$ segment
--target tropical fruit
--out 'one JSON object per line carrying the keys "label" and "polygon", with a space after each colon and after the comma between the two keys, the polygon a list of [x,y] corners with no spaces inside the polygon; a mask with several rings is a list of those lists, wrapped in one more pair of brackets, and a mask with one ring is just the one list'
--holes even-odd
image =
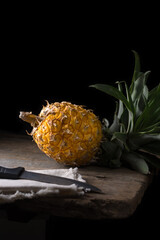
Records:
{"label": "tropical fruit", "polygon": [[[31,134],[40,149],[52,158],[61,163],[79,166],[89,164],[93,158],[96,158],[98,165],[108,167],[115,168],[123,166],[131,168],[144,174],[149,174],[153,168],[160,168],[160,84],[149,90],[147,83],[150,71],[141,72],[140,59],[138,53],[133,51],[135,59],[135,65],[130,86],[126,81],[116,82],[117,87],[106,84],[96,84],[90,86],[99,90],[112,96],[117,99],[115,113],[111,125],[105,117],[101,123],[92,111],[87,110],[80,106],[66,102],[47,104],[41,111],[38,116],[28,112],[20,112],[20,118],[30,123],[33,127]],[[103,102],[108,115],[108,103]]]}
{"label": "tropical fruit", "polygon": [[88,110],[78,105],[72,104],[68,102],[57,102],[49,104],[47,101],[47,105],[43,107],[38,117],[30,112],[20,112],[20,118],[25,121],[30,123],[33,127],[31,134],[34,140],[42,151],[50,157],[61,163],[73,166],[79,166],[88,164],[92,160],[99,148],[102,138],[102,130],[101,123],[96,115],[90,110]]}

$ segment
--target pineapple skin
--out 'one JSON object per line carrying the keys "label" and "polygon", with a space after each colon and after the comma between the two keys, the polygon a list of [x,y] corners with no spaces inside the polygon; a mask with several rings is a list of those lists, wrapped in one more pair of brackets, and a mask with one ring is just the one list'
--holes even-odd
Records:
{"label": "pineapple skin", "polygon": [[38,146],[44,153],[58,162],[61,163],[72,166],[80,166],[89,164],[92,159],[95,155],[99,148],[102,138],[102,128],[101,123],[97,117],[92,111],[84,109],[83,107],[78,105],[72,104],[68,102],[62,102],[60,103],[56,102],[52,104],[47,103],[47,106],[43,107],[39,115],[39,117],[44,120],[39,122],[38,126],[34,127],[32,133],[34,141],[36,142]]}

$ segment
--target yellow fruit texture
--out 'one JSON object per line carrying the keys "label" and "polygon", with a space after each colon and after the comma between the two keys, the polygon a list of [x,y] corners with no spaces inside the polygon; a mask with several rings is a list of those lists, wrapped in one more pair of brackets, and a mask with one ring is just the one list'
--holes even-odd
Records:
{"label": "yellow fruit texture", "polygon": [[[102,130],[101,123],[97,117],[92,111],[84,109],[83,107],[78,105],[72,104],[68,102],[62,102],[60,103],[56,102],[52,104],[47,103],[47,106],[43,107],[38,117],[34,117],[33,113],[29,113],[27,115],[23,112],[21,112],[20,116],[22,119],[31,123],[33,127],[32,135],[34,140],[42,151],[50,157],[56,160],[57,162],[73,166],[75,165],[78,166],[85,165],[89,163],[96,153],[100,145],[102,138]],[[25,119],[24,116],[28,117],[28,119],[32,117],[31,121]]]}

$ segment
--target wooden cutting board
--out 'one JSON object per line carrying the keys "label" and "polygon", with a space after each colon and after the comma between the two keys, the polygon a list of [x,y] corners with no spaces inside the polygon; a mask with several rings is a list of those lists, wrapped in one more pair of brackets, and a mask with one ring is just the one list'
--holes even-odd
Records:
{"label": "wooden cutting board", "polygon": [[[87,193],[83,196],[76,198],[56,198],[51,196],[47,197],[41,197],[30,200],[19,200],[13,204],[19,208],[35,212],[47,213],[56,216],[89,219],[117,219],[126,218],[132,215],[135,211],[137,207],[141,202],[144,194],[151,181],[152,177],[151,176],[147,176],[125,168],[111,169],[95,166],[79,167],[79,172],[87,182],[96,186],[102,190],[104,194]],[[68,168],[67,166],[61,165],[41,152],[30,136],[3,132],[1,130],[0,135],[0,166],[9,167],[15,167],[22,166],[29,170],[40,169]]]}

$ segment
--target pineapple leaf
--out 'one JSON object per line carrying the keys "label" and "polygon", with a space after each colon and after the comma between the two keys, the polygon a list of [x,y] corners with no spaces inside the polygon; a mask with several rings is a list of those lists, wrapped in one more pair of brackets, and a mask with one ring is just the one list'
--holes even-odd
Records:
{"label": "pineapple leaf", "polygon": [[119,123],[119,119],[117,115],[117,112],[118,104],[116,104],[116,110],[114,114],[114,117],[113,122],[109,129],[111,133],[119,131],[120,126]]}
{"label": "pineapple leaf", "polygon": [[130,105],[126,98],[121,91],[114,87],[106,84],[96,84],[94,85],[90,85],[90,87],[93,87],[103,92],[107,93],[107,94],[112,96],[119,100],[120,100],[124,103],[127,108],[127,109],[132,110]]}
{"label": "pineapple leaf", "polygon": [[[117,115],[118,119],[120,119],[124,111],[123,101],[119,100],[118,111]],[[120,82],[116,82],[118,85],[118,89],[121,93],[123,91],[122,88],[122,87]]]}
{"label": "pineapple leaf", "polygon": [[[128,113],[128,109],[124,106],[123,101],[119,100],[117,115],[117,116],[119,120],[120,128],[120,132],[126,132],[128,127],[128,118],[129,114]],[[122,82],[117,81],[116,83],[118,84],[118,90],[122,92],[123,92],[122,86]]]}
{"label": "pineapple leaf", "polygon": [[130,135],[133,141],[140,146],[142,144],[147,144],[156,140],[156,141],[160,141],[160,135],[158,134],[132,134]]}
{"label": "pineapple leaf", "polygon": [[122,115],[121,114],[120,124],[124,126],[123,127],[124,132],[127,132],[128,124],[128,116],[129,114],[127,109],[125,108]]}
{"label": "pineapple leaf", "polygon": [[160,133],[160,121],[158,122],[157,122],[154,124],[149,126],[145,129],[145,133],[149,134],[147,133],[153,133],[151,134],[156,133],[158,133],[156,134]]}
{"label": "pineapple leaf", "polygon": [[150,73],[150,71],[145,72],[147,73],[141,73],[141,75],[134,81],[133,86],[132,92],[131,94],[131,98],[132,98],[135,109],[135,118],[137,118],[143,111],[146,105],[146,102],[148,98],[148,89],[146,85],[146,82],[148,77]]}
{"label": "pineapple leaf", "polygon": [[111,167],[118,167],[122,164],[126,164],[131,168],[145,174],[149,173],[148,163],[156,167],[160,168],[160,160],[152,154],[160,155],[160,84],[150,91],[149,90],[146,83],[150,73],[150,71],[144,72],[146,73],[141,72],[140,59],[137,52],[133,51],[135,62],[134,70],[132,80],[129,87],[125,81],[120,82],[116,82],[119,86],[116,88],[110,85],[102,84],[89,85],[119,100],[116,104],[116,110],[114,114],[113,122],[109,128],[109,122],[104,128],[107,141],[102,143],[102,149],[105,165]]}
{"label": "pineapple leaf", "polygon": [[160,89],[160,83],[159,85],[152,89],[149,93],[149,102],[151,102],[154,98],[158,91],[159,93]]}
{"label": "pineapple leaf", "polygon": [[146,162],[150,163],[153,167],[160,168],[160,158],[159,158],[152,154],[150,154],[147,152],[142,152],[142,151],[138,153],[144,158]]}
{"label": "pineapple leaf", "polygon": [[140,132],[145,132],[146,129],[151,126],[155,124],[160,121],[160,84],[157,88],[152,91],[151,92],[153,93],[149,93],[148,102],[147,100],[146,105],[142,113],[137,119],[136,123],[135,124],[135,131]]}
{"label": "pineapple leaf", "polygon": [[129,149],[127,148],[126,144],[127,138],[127,134],[125,133],[118,132],[114,132],[112,138],[112,140],[117,139],[120,143],[121,141],[122,147],[123,145],[126,146],[126,149]]}
{"label": "pineapple leaf", "polygon": [[160,154],[160,134],[131,134],[129,137],[128,141],[128,145],[131,150],[134,150],[143,149],[149,152],[157,154]]}
{"label": "pineapple leaf", "polygon": [[142,146],[141,149],[142,149],[153,154],[159,155],[160,157],[160,141],[154,141],[152,142]]}
{"label": "pineapple leaf", "polygon": [[138,53],[136,51],[132,50],[133,54],[134,54],[135,62],[134,71],[131,84],[130,89],[131,94],[133,90],[133,85],[135,80],[139,77],[140,73],[141,66],[140,65],[140,59]]}
{"label": "pineapple leaf", "polygon": [[[133,86],[133,90],[131,94],[132,98],[133,102],[134,101],[138,98],[139,99],[143,93],[144,87],[146,84],[146,80],[147,80],[150,73],[150,71],[145,72],[147,73],[141,73],[141,75],[134,81]],[[145,97],[147,98],[147,94]]]}
{"label": "pineapple leaf", "polygon": [[101,146],[105,153],[105,155],[104,155],[106,159],[105,159],[108,163],[109,167],[116,168],[121,166],[120,157],[121,159],[122,150],[120,146],[120,145],[117,144],[113,141],[106,141],[104,142],[103,142]]}
{"label": "pineapple leaf", "polygon": [[138,118],[145,108],[147,104],[147,100],[148,96],[147,97],[148,93],[148,89],[147,86],[144,86],[143,92],[139,99],[136,99],[135,102],[136,116],[136,118]]}
{"label": "pineapple leaf", "polygon": [[128,109],[128,125],[127,132],[132,132],[134,125],[135,110],[134,107],[130,92],[129,91],[128,87],[125,81],[126,95],[127,93],[127,99],[130,105],[131,109],[132,110]]}
{"label": "pineapple leaf", "polygon": [[129,102],[131,108],[131,112],[134,114],[135,111],[133,101],[131,97],[131,95],[127,85],[126,82],[124,82],[125,84],[126,93],[128,102]]}
{"label": "pineapple leaf", "polygon": [[141,157],[142,156],[138,154],[133,152],[127,152],[122,154],[122,160],[125,164],[129,165],[132,169],[137,171],[143,174],[149,174],[149,169],[148,165],[145,160]]}

